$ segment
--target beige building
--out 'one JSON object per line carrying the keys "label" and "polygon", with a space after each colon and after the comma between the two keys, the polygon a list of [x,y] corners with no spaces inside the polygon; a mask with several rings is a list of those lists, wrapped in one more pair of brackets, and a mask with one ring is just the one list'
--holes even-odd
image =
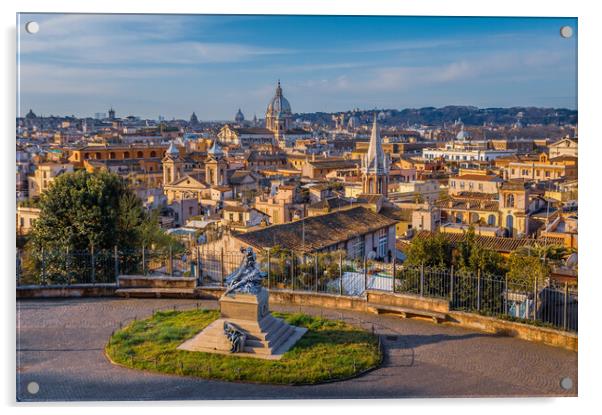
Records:
{"label": "beige building", "polygon": [[46,191],[56,178],[62,174],[74,171],[72,163],[39,163],[33,175],[28,177],[28,185],[29,197],[35,197],[40,196],[42,192]]}
{"label": "beige building", "polygon": [[275,195],[271,196],[264,195],[256,197],[255,202],[255,208],[260,211],[270,216],[270,223],[275,224],[282,224],[305,217],[304,210],[304,205],[300,204],[294,203],[295,191],[295,187],[282,185],[278,189]]}
{"label": "beige building", "polygon": [[510,162],[505,169],[505,176],[509,179],[523,179],[535,181],[539,181],[563,179],[571,180],[577,178],[578,174],[578,161],[576,157],[567,155],[561,155],[551,158],[546,153],[542,153],[537,160],[527,161],[522,161]]}
{"label": "beige building", "polygon": [[438,199],[441,191],[441,184],[436,180],[417,180],[417,181],[397,183],[394,188],[394,192],[389,193],[389,198],[397,202],[433,202]]}
{"label": "beige building", "polygon": [[261,225],[269,225],[269,216],[255,208],[245,206],[231,205],[226,205],[222,211],[222,225],[236,232],[247,232]]}
{"label": "beige building", "polygon": [[24,235],[28,234],[31,230],[36,221],[40,215],[41,209],[34,207],[22,206],[18,206],[17,209],[16,223],[17,229],[17,235]]}
{"label": "beige building", "polygon": [[499,176],[492,174],[486,170],[460,169],[458,175],[454,176],[449,179],[449,194],[456,195],[465,192],[475,192],[493,194],[497,194],[503,181]]}
{"label": "beige building", "polygon": [[551,158],[562,156],[578,157],[578,138],[572,138],[566,137],[549,145],[549,154]]}
{"label": "beige building", "polygon": [[302,176],[314,179],[323,179],[330,173],[337,170],[346,169],[351,169],[355,168],[360,164],[359,160],[331,159],[323,159],[308,161],[302,166]]}

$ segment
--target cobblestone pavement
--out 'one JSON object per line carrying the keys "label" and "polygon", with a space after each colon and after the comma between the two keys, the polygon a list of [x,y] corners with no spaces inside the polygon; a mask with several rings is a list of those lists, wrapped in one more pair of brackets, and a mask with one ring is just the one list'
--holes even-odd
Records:
{"label": "cobblestone pavement", "polygon": [[[114,366],[104,356],[103,349],[112,331],[131,319],[148,317],[156,309],[203,307],[218,308],[215,301],[148,299],[89,298],[85,299],[23,300],[17,302],[17,399],[21,401],[132,400],[247,399],[354,398],[437,397],[543,396],[575,396],[577,392],[577,353],[506,337],[501,337],[422,321],[344,311],[299,307],[274,307],[274,311],[298,311],[346,320],[350,323],[372,329],[381,336],[386,352],[384,363],[380,368],[355,379],[312,386],[286,386],[233,383],[145,372]],[[568,392],[559,387],[562,377],[571,377],[575,387]],[[38,382],[39,392],[31,395],[26,389],[30,382]]]}

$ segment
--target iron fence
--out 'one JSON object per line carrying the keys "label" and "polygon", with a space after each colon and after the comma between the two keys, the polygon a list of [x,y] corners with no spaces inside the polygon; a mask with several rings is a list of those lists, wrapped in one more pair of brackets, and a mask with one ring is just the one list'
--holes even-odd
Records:
{"label": "iron fence", "polygon": [[[263,284],[271,290],[286,290],[354,296],[363,296],[366,289],[409,294],[431,298],[440,298],[449,301],[450,309],[475,313],[548,326],[575,332],[578,328],[578,287],[546,281],[510,281],[504,276],[444,268],[403,266],[395,262],[386,263],[365,259],[348,259],[343,251],[308,255],[302,255],[285,251],[274,252],[264,251],[257,254],[258,267],[267,274]],[[151,275],[196,276],[200,286],[223,286],[227,276],[241,265],[244,254],[239,252],[209,251],[198,247],[191,249],[152,249],[126,250],[112,249],[71,252],[46,251],[32,252],[17,251],[17,285],[58,285],[108,283],[115,282],[119,275]]]}

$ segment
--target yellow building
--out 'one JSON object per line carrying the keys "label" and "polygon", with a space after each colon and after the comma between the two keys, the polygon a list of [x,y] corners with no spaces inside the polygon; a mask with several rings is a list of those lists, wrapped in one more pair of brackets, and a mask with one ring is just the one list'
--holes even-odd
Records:
{"label": "yellow building", "polygon": [[41,210],[40,208],[28,206],[18,206],[17,209],[16,223],[17,231],[17,235],[25,235],[29,233],[34,225],[36,220],[39,218]]}
{"label": "yellow building", "polygon": [[497,194],[503,181],[499,176],[492,174],[486,170],[464,169],[460,169],[458,175],[454,176],[449,179],[449,194],[455,195],[465,192],[475,192],[491,194]]}
{"label": "yellow building", "polygon": [[76,168],[83,168],[85,160],[122,160],[141,159],[162,158],[165,154],[167,147],[166,145],[144,145],[140,144],[124,145],[89,145],[76,149],[70,151],[69,160]]}
{"label": "yellow building", "polygon": [[508,179],[523,179],[536,181],[566,179],[575,179],[578,175],[578,165],[577,158],[573,156],[564,155],[552,158],[549,157],[546,153],[542,153],[537,160],[529,161],[520,161],[510,162],[505,169],[505,174]]}
{"label": "yellow building", "polygon": [[29,197],[36,197],[48,189],[55,179],[62,174],[69,172],[73,172],[73,165],[69,163],[51,163],[47,162],[38,164],[33,175],[28,177],[28,185]]}

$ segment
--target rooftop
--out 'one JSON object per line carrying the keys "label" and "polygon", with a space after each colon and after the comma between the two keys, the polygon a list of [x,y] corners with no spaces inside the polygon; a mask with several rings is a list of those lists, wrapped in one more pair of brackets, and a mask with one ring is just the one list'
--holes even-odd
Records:
{"label": "rooftop", "polygon": [[259,230],[235,236],[241,241],[259,249],[270,248],[278,245],[282,248],[299,252],[310,253],[348,240],[364,234],[373,232],[384,227],[393,226],[397,221],[376,213],[364,207],[358,207],[350,209],[339,211],[323,215],[310,217],[297,221],[280,225],[273,225]]}
{"label": "rooftop", "polygon": [[[475,241],[479,246],[502,253],[509,253],[523,246],[546,245],[557,245],[560,243],[553,238],[541,239],[519,238],[510,238],[475,235]],[[451,243],[454,245],[462,241],[464,237],[464,233],[439,233],[442,235]],[[434,236],[433,232],[423,230],[418,232],[417,232],[414,238],[424,239]]]}

